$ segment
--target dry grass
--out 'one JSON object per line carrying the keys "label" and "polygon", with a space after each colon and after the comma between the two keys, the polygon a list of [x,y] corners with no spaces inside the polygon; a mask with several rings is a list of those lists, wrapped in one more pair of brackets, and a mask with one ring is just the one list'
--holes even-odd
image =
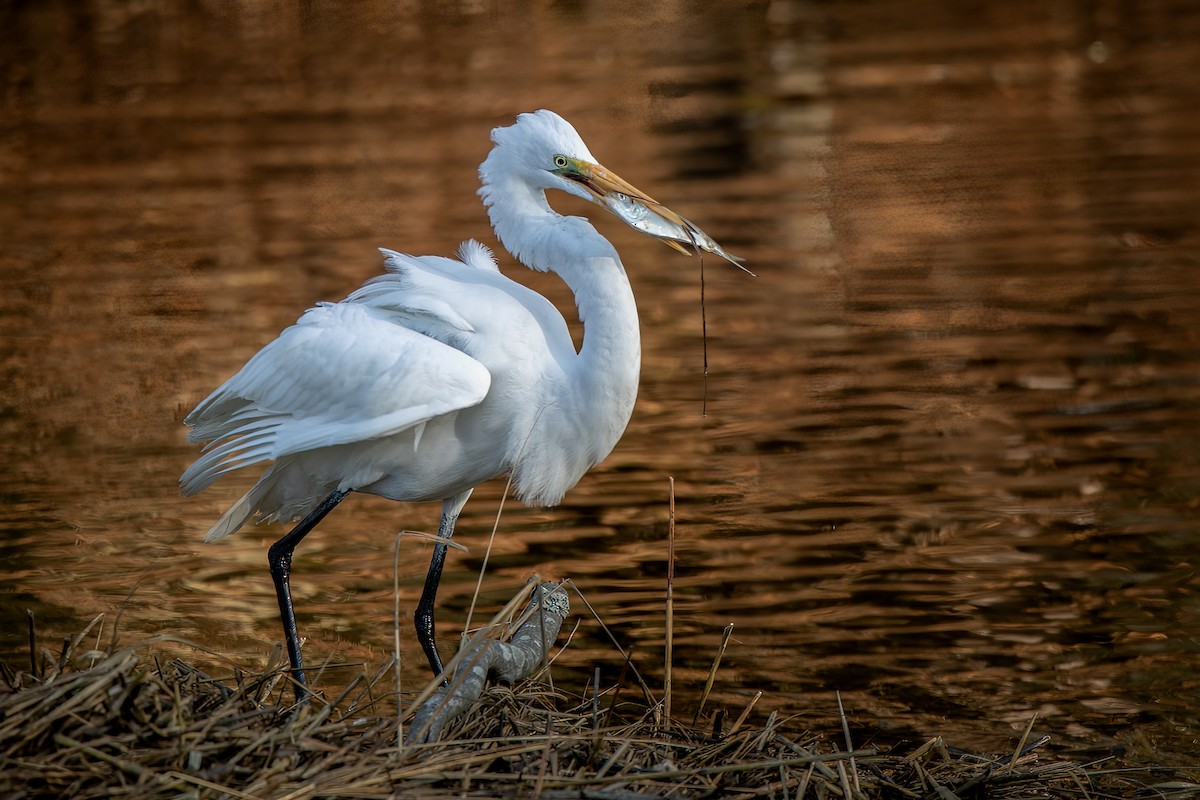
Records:
{"label": "dry grass", "polygon": [[149,646],[73,655],[82,634],[58,656],[35,650],[25,670],[6,669],[0,689],[0,796],[11,798],[388,798],[509,797],[633,799],[647,797],[881,798],[1190,797],[1200,788],[1165,771],[1135,768],[1111,760],[1086,766],[1042,755],[1038,743],[1022,741],[1014,753],[993,757],[952,751],[938,737],[907,753],[849,752],[830,742],[843,741],[841,731],[797,734],[775,713],[760,727],[710,720],[703,731],[657,718],[663,708],[618,702],[616,686],[589,698],[570,698],[535,682],[492,688],[434,744],[400,747],[399,721],[372,712],[387,695],[386,669],[354,682],[335,700],[291,711],[276,704],[291,693],[279,674],[233,674],[218,682],[179,660],[161,664]]}

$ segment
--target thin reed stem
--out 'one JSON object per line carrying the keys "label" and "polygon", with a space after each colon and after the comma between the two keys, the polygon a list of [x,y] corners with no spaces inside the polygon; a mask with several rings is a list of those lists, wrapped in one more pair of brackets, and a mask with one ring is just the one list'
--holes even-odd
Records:
{"label": "thin reed stem", "polygon": [[666,583],[665,614],[664,695],[664,721],[669,725],[672,715],[672,676],[673,654],[673,605],[675,566],[675,487],[674,477],[668,477],[669,493],[667,579]]}

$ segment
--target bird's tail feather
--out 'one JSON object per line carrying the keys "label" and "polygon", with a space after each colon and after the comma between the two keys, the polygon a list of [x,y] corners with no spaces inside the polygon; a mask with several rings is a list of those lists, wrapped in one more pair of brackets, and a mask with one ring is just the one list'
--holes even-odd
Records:
{"label": "bird's tail feather", "polygon": [[273,484],[269,471],[260,481],[227,510],[205,535],[204,540],[209,543],[217,541],[239,530],[256,512],[260,503]]}

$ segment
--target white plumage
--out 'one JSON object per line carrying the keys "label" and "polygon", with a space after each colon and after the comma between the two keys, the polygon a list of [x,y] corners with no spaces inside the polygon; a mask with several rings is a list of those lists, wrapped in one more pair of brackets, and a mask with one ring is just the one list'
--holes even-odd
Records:
{"label": "white plumage", "polygon": [[[292,548],[351,490],[403,501],[443,500],[442,536],[450,538],[457,515],[475,485],[511,470],[519,499],[530,504],[556,504],[586,471],[609,454],[626,427],[635,401],[640,363],[638,319],[631,287],[615,249],[582,217],[563,217],[551,209],[544,192],[554,188],[601,204],[610,192],[642,198],[633,188],[598,165],[574,129],[558,115],[544,110],[520,116],[513,126],[493,130],[494,147],[480,168],[481,196],[499,240],[526,267],[556,272],[572,289],[585,333],[577,353],[562,315],[545,298],[500,274],[487,247],[470,240],[461,247],[457,259],[409,256],[383,249],[386,270],[338,303],[319,303],[262,350],[186,417],[190,441],[208,443],[202,455],[180,478],[184,494],[197,493],[231,470],[272,462],[255,486],[211,527],[208,541],[233,533],[253,516],[270,521],[306,520],[272,548],[271,562],[299,692],[303,679],[288,586]],[[433,636],[432,604],[445,547],[438,546],[417,617],[418,633],[427,626],[426,652],[435,671],[440,669]]]}

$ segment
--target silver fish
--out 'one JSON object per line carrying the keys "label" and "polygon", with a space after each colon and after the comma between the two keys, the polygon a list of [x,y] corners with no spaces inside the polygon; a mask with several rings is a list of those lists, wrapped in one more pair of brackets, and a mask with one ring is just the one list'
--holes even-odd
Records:
{"label": "silver fish", "polygon": [[696,250],[712,253],[728,261],[751,275],[755,274],[741,265],[742,259],[728,253],[709,236],[692,223],[659,203],[601,165],[561,154],[554,157],[555,168],[549,171],[578,184],[590,195],[590,199],[606,208],[635,229],[655,237],[684,254],[692,254],[684,245],[689,245]]}
{"label": "silver fish", "polygon": [[638,231],[658,238],[681,252],[689,252],[681,244],[714,254],[728,261],[751,275],[755,274],[741,265],[745,260],[728,253],[707,234],[691,222],[647,198],[635,198],[622,192],[613,191],[604,195],[603,202],[613,214]]}

